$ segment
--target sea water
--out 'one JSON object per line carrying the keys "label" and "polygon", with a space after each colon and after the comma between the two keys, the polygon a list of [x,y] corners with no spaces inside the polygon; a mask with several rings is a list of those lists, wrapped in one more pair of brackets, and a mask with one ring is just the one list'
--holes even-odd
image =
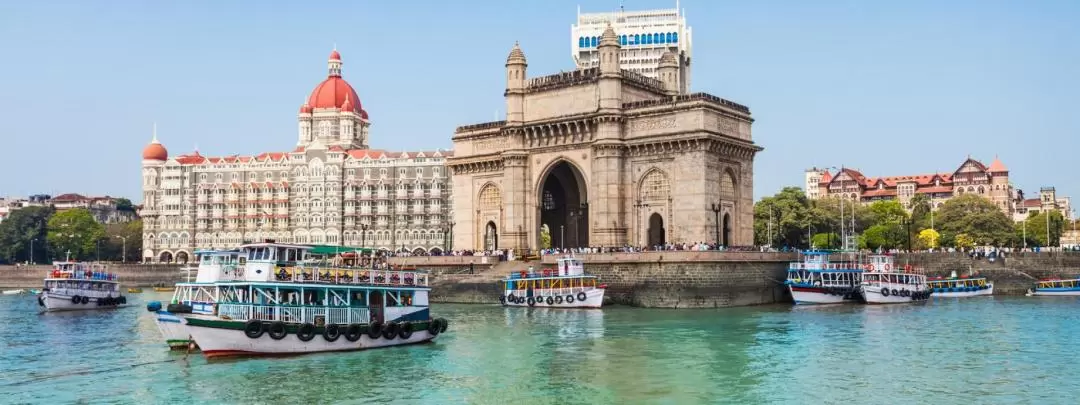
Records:
{"label": "sea water", "polygon": [[206,361],[199,353],[169,352],[144,306],[149,299],[167,300],[168,294],[131,294],[132,306],[116,310],[40,314],[34,295],[0,296],[0,403],[315,403],[624,404],[774,403],[785,404],[861,403],[989,403],[1074,404],[1080,389],[1080,364],[1073,350],[1080,347],[1080,299],[1066,297],[937,299],[925,304],[811,307],[781,305],[705,310],[676,310],[611,307],[600,310],[509,309],[493,305],[434,305],[433,314],[450,320],[449,330],[433,343],[358,352]]}

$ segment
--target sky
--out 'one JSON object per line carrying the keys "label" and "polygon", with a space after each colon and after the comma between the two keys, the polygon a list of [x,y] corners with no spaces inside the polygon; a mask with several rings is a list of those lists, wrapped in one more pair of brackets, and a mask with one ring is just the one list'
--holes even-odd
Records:
{"label": "sky", "polygon": [[[570,32],[579,4],[583,12],[614,11],[620,1],[366,1],[318,2],[254,1],[114,1],[0,2],[0,196],[74,193],[128,197],[140,203],[140,155],[156,122],[159,138],[173,156],[197,149],[205,156],[292,150],[297,140],[297,109],[326,74],[326,58],[335,45],[342,55],[344,78],[354,86],[372,120],[371,147],[396,151],[453,147],[450,138],[456,126],[502,119],[505,57],[518,40],[528,59],[530,77],[573,70]],[[750,2],[684,0],[680,3],[693,30],[693,91],[705,92],[749,106],[754,117],[753,140],[765,149],[754,160],[754,199],[774,194],[785,186],[802,186],[805,168],[835,166],[855,167],[869,177],[955,171],[969,155],[988,164],[997,156],[1011,169],[1011,182],[1030,196],[1043,186],[1056,186],[1059,195],[1080,196],[1074,159],[1080,138],[1080,1],[914,0],[900,2],[771,0]],[[623,1],[627,10],[675,7],[675,1]]]}

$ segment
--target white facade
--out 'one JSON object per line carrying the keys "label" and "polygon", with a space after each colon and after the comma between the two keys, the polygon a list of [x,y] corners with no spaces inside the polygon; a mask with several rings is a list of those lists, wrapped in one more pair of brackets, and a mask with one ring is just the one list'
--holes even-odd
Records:
{"label": "white facade", "polygon": [[658,65],[661,57],[665,52],[670,51],[676,55],[679,65],[680,93],[686,93],[690,85],[690,64],[692,53],[691,28],[687,25],[684,13],[680,12],[677,2],[675,9],[669,9],[638,11],[620,11],[605,13],[578,13],[577,22],[571,28],[571,39],[572,55],[579,69],[595,67],[599,66],[598,46],[601,35],[607,26],[611,25],[618,36],[621,47],[619,56],[620,68],[627,71],[638,73],[650,78],[659,79]]}
{"label": "white facade", "polygon": [[819,195],[819,184],[825,173],[825,170],[814,167],[805,171],[805,182],[804,191],[807,198],[812,200],[814,199],[818,199]]}
{"label": "white facade", "polygon": [[448,225],[451,184],[444,162],[450,151],[394,152],[367,149],[367,113],[359,107],[359,100],[347,100],[339,108],[310,105],[327,86],[337,86],[337,92],[356,93],[335,81],[340,80],[340,62],[331,58],[329,79],[318,87],[299,115],[299,143],[295,150],[246,156],[204,157],[197,152],[166,158],[164,148],[155,142],[146,148],[142,165],[144,234],[142,258],[148,261],[188,261],[196,249],[234,248],[244,242],[271,239],[286,243],[342,245],[414,252],[449,250]]}

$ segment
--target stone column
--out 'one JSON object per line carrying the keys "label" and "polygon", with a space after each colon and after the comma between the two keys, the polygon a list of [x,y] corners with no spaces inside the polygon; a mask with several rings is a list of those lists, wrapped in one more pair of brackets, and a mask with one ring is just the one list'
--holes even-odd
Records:
{"label": "stone column", "polygon": [[503,192],[502,199],[503,207],[502,228],[499,235],[499,248],[515,249],[515,251],[529,247],[527,221],[530,216],[526,212],[528,206],[527,202],[529,182],[526,175],[527,171],[528,154],[522,151],[509,151],[502,154],[503,158]]}
{"label": "stone column", "polygon": [[[620,142],[603,142],[594,145],[592,151],[593,158],[591,187],[589,187],[589,212],[587,218],[589,222],[589,246],[624,246],[627,242],[627,216],[623,209],[625,200],[630,194],[623,186],[625,176],[623,161],[626,147]],[[601,133],[605,130],[605,125],[619,125],[618,121],[601,122]]]}

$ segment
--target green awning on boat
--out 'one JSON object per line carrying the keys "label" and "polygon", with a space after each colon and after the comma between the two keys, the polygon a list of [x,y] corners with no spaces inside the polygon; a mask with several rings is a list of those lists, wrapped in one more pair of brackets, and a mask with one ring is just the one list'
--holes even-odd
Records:
{"label": "green awning on boat", "polygon": [[334,255],[346,253],[359,253],[365,255],[369,255],[375,250],[370,248],[363,248],[343,246],[327,245],[311,245],[312,249],[307,252],[310,255],[333,256]]}

